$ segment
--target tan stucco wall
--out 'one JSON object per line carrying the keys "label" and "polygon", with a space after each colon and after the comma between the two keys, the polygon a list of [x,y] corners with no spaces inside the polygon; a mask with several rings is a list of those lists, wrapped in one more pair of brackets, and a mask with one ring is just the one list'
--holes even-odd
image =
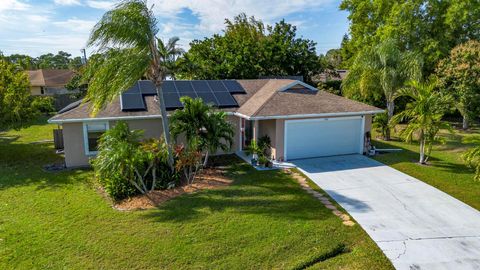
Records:
{"label": "tan stucco wall", "polygon": [[277,143],[276,142],[276,120],[272,119],[273,120],[262,120],[258,121],[259,131],[259,138],[266,135],[270,138],[271,142],[271,156],[276,158],[277,154],[276,147]]}
{"label": "tan stucco wall", "polygon": [[31,95],[42,95],[41,92],[41,87],[39,86],[30,86],[30,89]]}
{"label": "tan stucco wall", "polygon": [[367,132],[371,131],[372,127],[372,122],[373,116],[371,115],[365,115],[365,132]]}
{"label": "tan stucco wall", "polygon": [[63,124],[64,151],[65,159],[65,163],[67,167],[74,167],[89,166],[89,158],[85,154],[83,134],[83,123],[69,123],[67,124]]}
{"label": "tan stucco wall", "polygon": [[[128,125],[131,131],[132,130],[142,130],[144,131],[143,136],[144,139],[153,138],[159,138],[164,135],[163,134],[163,125],[161,119],[141,119],[137,120],[129,120],[125,121]],[[117,121],[110,121],[110,127],[111,129],[115,125]]]}

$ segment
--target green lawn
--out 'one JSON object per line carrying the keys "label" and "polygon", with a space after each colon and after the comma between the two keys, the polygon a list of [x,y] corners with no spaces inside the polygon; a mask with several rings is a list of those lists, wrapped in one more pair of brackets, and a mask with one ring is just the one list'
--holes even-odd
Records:
{"label": "green lawn", "polygon": [[417,163],[419,157],[418,150],[419,146],[416,142],[411,144],[400,141],[398,137],[394,137],[394,141],[385,142],[377,139],[373,144],[380,148],[402,148],[402,152],[389,153],[376,156],[375,159],[421,180],[451,195],[475,208],[480,210],[480,182],[474,181],[474,170],[466,167],[461,155],[473,145],[466,144],[462,142],[463,138],[480,135],[480,129],[476,127],[468,132],[457,130],[452,134],[445,131],[440,134],[446,139],[446,144],[435,145],[428,165],[421,165]]}
{"label": "green lawn", "polygon": [[0,133],[0,269],[156,269],[201,268],[240,269],[290,269],[304,265],[311,265],[316,269],[391,269],[391,265],[374,243],[359,226],[347,227],[316,200],[301,189],[297,183],[281,171],[259,172],[240,162],[235,163],[229,171],[235,183],[223,189],[204,191],[176,198],[153,210],[122,212],[112,209],[107,200],[97,193],[91,182],[93,172],[81,170],[52,173],[41,170],[42,165],[57,161],[58,157],[53,153],[52,142],[36,143],[51,138],[52,125],[45,125],[44,120],[26,129]]}

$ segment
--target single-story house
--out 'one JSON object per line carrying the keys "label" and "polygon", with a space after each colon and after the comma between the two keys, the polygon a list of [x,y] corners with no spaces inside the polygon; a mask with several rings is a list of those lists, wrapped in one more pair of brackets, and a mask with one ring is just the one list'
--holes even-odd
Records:
{"label": "single-story house", "polygon": [[[365,135],[371,128],[373,114],[384,112],[381,109],[319,90],[301,81],[286,79],[256,79],[254,80],[208,80],[186,81],[165,81],[163,85],[163,96],[168,113],[183,107],[178,98],[182,96],[201,97],[206,103],[212,103],[228,114],[228,120],[234,125],[236,132],[232,153],[244,151],[251,141],[265,135],[270,136],[272,147],[272,158],[281,161],[324,156],[365,153]],[[98,137],[120,120],[126,121],[132,129],[143,129],[145,137],[162,137],[161,117],[154,85],[149,81],[139,81],[136,85],[129,89],[99,112],[95,117],[91,117],[89,103],[82,104],[78,102],[69,106],[50,119],[49,123],[61,125],[63,132],[65,162],[67,167],[85,166],[89,164],[89,159],[95,156]]]}
{"label": "single-story house", "polygon": [[37,96],[51,96],[61,94],[67,94],[68,90],[65,87],[73,77],[76,74],[72,71],[67,69],[39,69],[37,70],[30,70],[27,72],[29,77],[30,83],[30,91],[32,95]]}

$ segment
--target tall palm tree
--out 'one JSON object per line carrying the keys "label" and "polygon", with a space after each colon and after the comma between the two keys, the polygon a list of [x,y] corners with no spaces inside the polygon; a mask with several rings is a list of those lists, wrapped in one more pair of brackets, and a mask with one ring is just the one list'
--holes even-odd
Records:
{"label": "tall palm tree", "polygon": [[[417,53],[408,51],[402,52],[394,40],[389,39],[373,47],[365,50],[357,55],[351,68],[347,76],[342,84],[342,92],[351,97],[357,95],[364,97],[369,97],[373,96],[376,99],[385,98],[386,102],[388,121],[392,118],[394,113],[396,93],[410,80],[419,80],[421,77],[422,61]],[[385,140],[390,140],[390,130],[388,127]]]}
{"label": "tall palm tree", "polygon": [[398,123],[401,121],[406,121],[407,125],[400,135],[408,142],[412,141],[414,137],[418,138],[420,146],[420,154],[419,163],[424,164],[426,163],[431,152],[432,148],[434,142],[441,139],[437,136],[440,129],[445,129],[452,130],[448,123],[442,121],[443,115],[451,108],[452,102],[452,97],[436,91],[437,85],[437,81],[430,81],[426,83],[421,83],[417,81],[412,81],[407,83],[407,87],[403,88],[396,93],[396,97],[404,96],[412,99],[413,101],[407,104],[406,109],[393,117],[391,122]]}
{"label": "tall palm tree", "polygon": [[161,58],[162,66],[164,68],[163,72],[165,76],[170,76],[173,80],[177,79],[175,75],[178,68],[177,61],[178,58],[186,52],[181,48],[177,44],[180,39],[177,37],[172,37],[165,43],[160,39],[157,40],[159,54]]}
{"label": "tall palm tree", "polygon": [[234,129],[231,123],[226,120],[226,113],[221,111],[215,111],[213,107],[204,103],[201,98],[193,99],[189,97],[182,97],[181,101],[185,107],[181,110],[178,110],[173,113],[171,117],[171,129],[172,135],[176,138],[180,135],[185,135],[187,141],[197,141],[199,149],[197,150],[204,152],[204,160],[203,165],[206,166],[208,162],[209,153],[215,153],[219,149],[227,152],[233,144],[234,133]]}
{"label": "tall palm tree", "polygon": [[[157,23],[152,9],[148,7],[146,0],[126,0],[121,2],[111,10],[105,13],[101,19],[94,27],[90,35],[88,46],[96,48],[98,52],[107,56],[96,64],[95,71],[90,79],[86,99],[92,101],[94,114],[142,77],[146,77],[155,83],[162,119],[165,142],[170,146],[170,134],[167,114],[162,92],[162,86],[165,70],[162,64],[162,59],[158,50],[158,40],[156,36],[158,32]],[[170,166],[173,170],[173,157],[169,146],[168,153]]]}

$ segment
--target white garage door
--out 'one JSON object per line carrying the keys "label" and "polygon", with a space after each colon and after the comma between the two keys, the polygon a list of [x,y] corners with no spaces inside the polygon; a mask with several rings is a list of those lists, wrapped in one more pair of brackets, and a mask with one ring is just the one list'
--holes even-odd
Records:
{"label": "white garage door", "polygon": [[285,123],[285,159],[289,160],[296,159],[317,157],[350,154],[359,153],[363,152],[363,117],[344,117],[340,118],[328,118],[316,119],[294,120],[287,120]]}

